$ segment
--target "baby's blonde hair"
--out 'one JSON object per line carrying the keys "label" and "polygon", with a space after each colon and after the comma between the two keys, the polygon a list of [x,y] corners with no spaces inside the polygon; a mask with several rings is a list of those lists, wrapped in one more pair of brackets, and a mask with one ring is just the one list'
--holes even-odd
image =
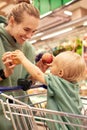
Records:
{"label": "baby's blonde hair", "polygon": [[75,82],[83,79],[84,77],[86,66],[86,64],[83,58],[78,54],[74,52],[70,51],[66,51],[64,52],[63,52],[56,56],[57,58],[57,60],[58,70],[62,69],[63,71],[63,77],[61,77],[71,82]]}

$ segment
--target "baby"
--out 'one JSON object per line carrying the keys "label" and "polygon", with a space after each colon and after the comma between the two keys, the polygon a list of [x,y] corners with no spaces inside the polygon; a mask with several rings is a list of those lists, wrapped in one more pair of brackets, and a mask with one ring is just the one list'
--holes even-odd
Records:
{"label": "baby", "polygon": [[[53,110],[60,111],[77,114],[81,114],[81,112],[82,106],[83,106],[79,96],[79,87],[78,82],[84,78],[84,75],[86,66],[85,62],[80,55],[71,51],[66,51],[59,54],[54,58],[52,63],[50,65],[49,70],[50,68],[50,72],[49,74],[45,74],[36,66],[29,61],[20,50],[15,50],[17,51],[12,52],[13,59],[18,60],[26,69],[31,75],[33,78],[42,83],[46,85],[47,85],[47,108]],[[73,126],[67,125],[62,125],[58,124],[56,125],[55,126],[55,130],[76,130],[80,130],[80,128],[77,128],[77,129]],[[63,117],[63,118],[59,116],[56,118],[59,120],[70,122],[69,120],[69,118]],[[71,121],[72,123],[76,123],[81,124],[81,123],[79,119],[75,119]],[[53,130],[52,126],[48,124],[50,130]],[[54,116],[53,118],[55,118]]]}

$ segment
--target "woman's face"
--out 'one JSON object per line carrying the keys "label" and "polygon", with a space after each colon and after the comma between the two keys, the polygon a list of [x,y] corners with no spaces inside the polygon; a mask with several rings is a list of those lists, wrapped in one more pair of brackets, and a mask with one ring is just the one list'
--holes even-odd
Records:
{"label": "woman's face", "polygon": [[8,26],[10,26],[10,31],[8,30],[10,33],[16,40],[19,44],[23,44],[26,40],[31,38],[37,29],[37,28],[39,24],[39,19],[38,19],[33,16],[29,16],[26,12],[22,15],[24,15],[23,21],[22,22],[18,24],[14,19],[14,17],[11,17],[9,21]]}

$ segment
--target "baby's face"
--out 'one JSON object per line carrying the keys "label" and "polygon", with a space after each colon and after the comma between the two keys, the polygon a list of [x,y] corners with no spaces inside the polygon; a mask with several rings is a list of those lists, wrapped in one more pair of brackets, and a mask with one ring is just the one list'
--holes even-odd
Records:
{"label": "baby's face", "polygon": [[64,63],[60,56],[56,56],[53,60],[53,61],[50,67],[50,72],[54,75],[58,76],[59,77],[63,77],[64,73],[63,67],[64,65]]}
{"label": "baby's face", "polygon": [[50,72],[55,75],[58,75],[58,67],[56,59],[57,60],[55,57],[53,61],[50,65]]}

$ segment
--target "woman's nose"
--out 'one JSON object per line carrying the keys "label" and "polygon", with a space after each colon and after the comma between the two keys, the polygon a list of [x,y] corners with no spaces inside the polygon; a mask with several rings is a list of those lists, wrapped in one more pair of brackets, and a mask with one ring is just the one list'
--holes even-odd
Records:
{"label": "woman's nose", "polygon": [[26,34],[26,38],[29,39],[31,38],[33,34],[31,33],[33,32],[28,32],[30,33]]}

